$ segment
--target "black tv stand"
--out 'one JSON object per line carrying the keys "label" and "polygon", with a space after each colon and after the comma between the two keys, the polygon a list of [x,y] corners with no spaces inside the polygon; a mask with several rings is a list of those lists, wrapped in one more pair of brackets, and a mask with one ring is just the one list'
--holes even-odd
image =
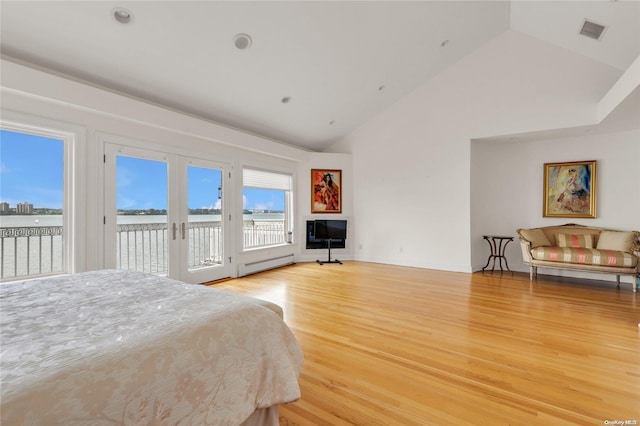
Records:
{"label": "black tv stand", "polygon": [[324,261],[316,260],[317,263],[321,265],[328,263],[335,263],[342,264],[342,262],[340,260],[336,259],[331,260],[331,239],[327,239],[329,240],[326,240],[328,245],[328,257],[326,261]]}

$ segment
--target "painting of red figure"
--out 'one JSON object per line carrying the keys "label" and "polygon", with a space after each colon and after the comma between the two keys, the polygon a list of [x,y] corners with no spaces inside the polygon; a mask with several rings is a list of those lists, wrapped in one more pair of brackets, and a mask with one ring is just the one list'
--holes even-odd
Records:
{"label": "painting of red figure", "polygon": [[311,169],[311,180],[312,202],[311,209],[312,213],[342,213],[341,199],[342,195],[341,190],[341,170],[333,170]]}

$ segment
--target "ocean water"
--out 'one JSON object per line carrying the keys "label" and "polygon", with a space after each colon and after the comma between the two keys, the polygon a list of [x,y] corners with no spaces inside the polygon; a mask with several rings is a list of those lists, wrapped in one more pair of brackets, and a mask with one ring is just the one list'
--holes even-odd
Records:
{"label": "ocean water", "polygon": [[[63,226],[63,215],[8,215],[6,216],[0,216],[0,228],[9,227],[53,226]],[[163,223],[167,223],[167,215],[119,215],[117,218],[117,224]],[[244,220],[266,220],[283,219],[283,213],[257,213],[243,216]],[[197,222],[220,221],[221,215],[189,215],[188,222]]]}

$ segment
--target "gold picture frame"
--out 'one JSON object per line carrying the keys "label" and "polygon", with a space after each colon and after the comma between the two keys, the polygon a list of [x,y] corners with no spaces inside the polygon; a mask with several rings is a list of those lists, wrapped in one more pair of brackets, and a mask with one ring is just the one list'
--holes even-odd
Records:
{"label": "gold picture frame", "polygon": [[341,180],[342,170],[312,169],[311,172],[311,213],[342,213],[342,184]]}
{"label": "gold picture frame", "polygon": [[596,160],[584,161],[549,163],[544,163],[544,192],[543,217],[576,218],[596,218]]}

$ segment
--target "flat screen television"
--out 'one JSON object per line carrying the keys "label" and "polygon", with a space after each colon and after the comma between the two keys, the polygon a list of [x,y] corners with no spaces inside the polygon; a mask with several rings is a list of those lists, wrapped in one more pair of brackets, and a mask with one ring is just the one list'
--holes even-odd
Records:
{"label": "flat screen television", "polygon": [[334,239],[320,238],[315,235],[316,221],[308,220],[306,223],[306,249],[328,249],[328,242],[331,241],[331,247],[336,249],[341,248],[346,248],[346,232],[345,234],[345,238],[339,239]]}
{"label": "flat screen television", "polygon": [[315,230],[314,234],[316,239],[343,240],[347,238],[347,220],[315,220],[314,230]]}

